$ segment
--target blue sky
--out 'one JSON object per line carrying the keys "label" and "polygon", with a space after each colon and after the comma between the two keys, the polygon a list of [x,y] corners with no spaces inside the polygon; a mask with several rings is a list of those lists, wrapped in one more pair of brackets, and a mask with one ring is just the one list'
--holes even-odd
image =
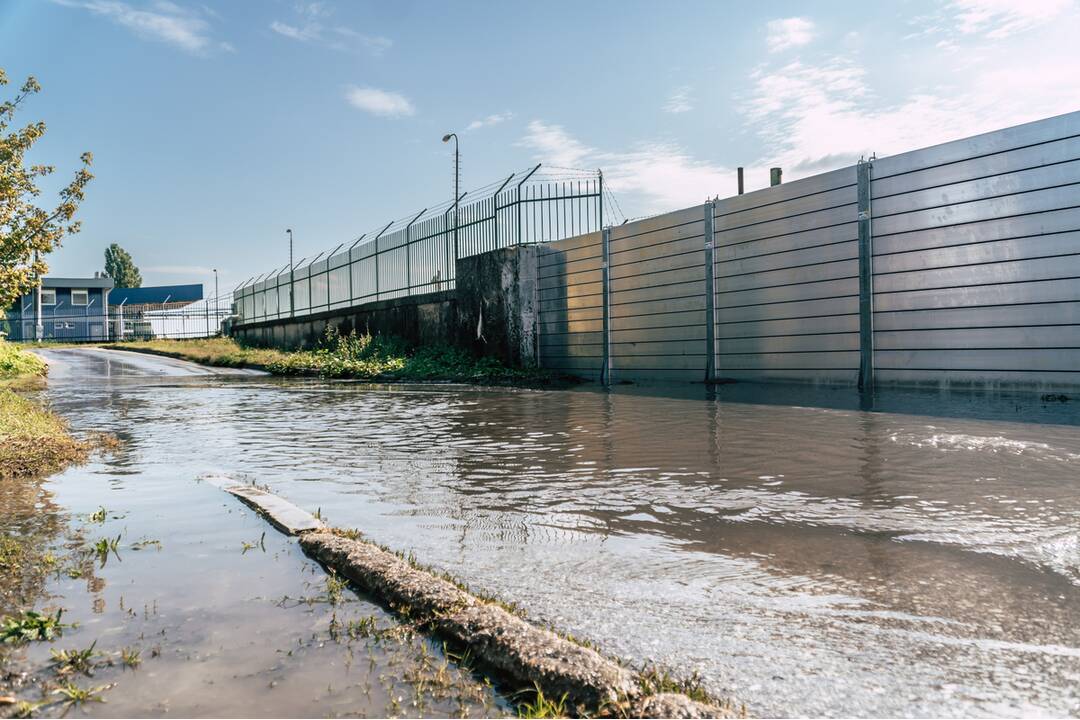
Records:
{"label": "blue sky", "polygon": [[914,0],[890,3],[564,2],[505,3],[229,1],[0,0],[0,62],[15,84],[34,73],[44,87],[19,119],[45,119],[50,129],[31,160],[57,165],[57,181],[71,175],[82,150],[94,152],[96,175],[81,213],[84,228],[52,257],[52,275],[82,275],[101,268],[104,247],[115,241],[131,251],[147,283],[208,282],[217,266],[224,288],[288,261],[285,227],[294,228],[298,257],[327,249],[377,226],[451,197],[453,156],[439,138],[452,129],[461,136],[463,188],[483,185],[533,163],[603,170],[625,216],[648,215],[735,193],[734,167],[745,165],[750,189],[766,185],[769,166],[782,165],[787,180],[849,164],[865,153],[890,154],[1080,108],[1080,8],[1074,0]]}

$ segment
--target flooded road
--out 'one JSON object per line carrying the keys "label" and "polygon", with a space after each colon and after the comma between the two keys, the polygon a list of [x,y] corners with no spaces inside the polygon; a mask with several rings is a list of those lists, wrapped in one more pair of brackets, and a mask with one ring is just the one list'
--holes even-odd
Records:
{"label": "flooded road", "polygon": [[[52,350],[48,398],[77,428],[113,431],[128,441],[124,452],[96,469],[73,469],[53,483],[58,502],[111,503],[156,491],[187,503],[195,478],[210,473],[255,480],[340,527],[357,527],[375,541],[406,551],[482,590],[519,604],[531,615],[635,663],[659,662],[686,674],[699,671],[713,691],[746,702],[754,715],[995,716],[1080,714],[1080,402],[908,394],[886,398],[875,413],[851,407],[851,392],[739,386],[685,389],[682,396],[641,389],[545,391],[438,386],[388,387],[165,370],[155,359],[92,350]],[[73,481],[92,472],[107,480],[107,492]]]}

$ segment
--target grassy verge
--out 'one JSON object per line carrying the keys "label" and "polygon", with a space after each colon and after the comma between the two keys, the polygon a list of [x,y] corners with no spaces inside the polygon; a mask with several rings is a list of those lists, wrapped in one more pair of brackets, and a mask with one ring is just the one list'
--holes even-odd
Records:
{"label": "grassy verge", "polygon": [[442,345],[411,348],[395,337],[351,334],[343,337],[330,330],[316,349],[299,351],[246,347],[229,338],[138,341],[112,346],[121,349],[138,350],[220,367],[263,369],[275,375],[362,379],[383,382],[459,382],[485,384],[538,385],[569,384],[573,379],[536,368],[508,368],[492,358],[474,358],[458,348]]}
{"label": "grassy verge", "polygon": [[40,358],[0,340],[0,480],[41,477],[54,473],[71,463],[85,460],[89,445],[72,437],[68,432],[65,422],[27,397],[15,391],[42,387],[48,367]]}

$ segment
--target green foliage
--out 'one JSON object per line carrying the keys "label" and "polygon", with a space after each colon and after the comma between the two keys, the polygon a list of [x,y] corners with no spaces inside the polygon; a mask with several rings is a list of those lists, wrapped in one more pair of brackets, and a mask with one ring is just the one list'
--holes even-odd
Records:
{"label": "green foliage", "polygon": [[87,648],[82,650],[71,649],[65,650],[52,649],[51,654],[58,673],[62,675],[76,673],[81,673],[87,675],[92,675],[94,667],[94,658],[98,655],[95,651],[96,641]]}
{"label": "green foliage", "polygon": [[519,718],[561,718],[567,716],[566,703],[567,695],[565,694],[556,701],[546,697],[537,683],[534,689],[521,694],[528,694],[533,695],[532,701],[519,703],[517,709]]}
{"label": "green foliage", "polygon": [[72,626],[61,623],[63,609],[57,611],[55,616],[39,613],[35,611],[27,611],[20,617],[5,617],[0,625],[0,639],[5,643],[20,643],[41,640],[51,640],[56,636],[62,634],[63,629]]}
{"label": "green foliage", "polygon": [[13,380],[26,376],[43,377],[47,372],[47,366],[41,358],[34,354],[22,351],[18,346],[0,339],[0,381]]}
{"label": "green foliage", "polygon": [[[31,76],[26,80],[12,99],[0,102],[0,308],[8,307],[33,288],[49,268],[43,257],[58,247],[64,237],[79,232],[80,223],[73,218],[84,198],[84,188],[93,177],[89,170],[93,156],[88,152],[81,154],[82,167],[77,171],[73,180],[59,192],[59,205],[48,209],[38,207],[35,203],[40,191],[37,181],[54,173],[55,167],[44,165],[25,166],[25,156],[46,131],[45,123],[40,121],[9,130],[19,106],[30,96],[42,90],[35,78]],[[10,84],[6,73],[0,67],[0,87]]]}
{"label": "green foliage", "polygon": [[112,243],[105,251],[105,273],[113,280],[116,287],[121,288],[140,288],[142,281],[141,275],[130,254],[116,243]]}

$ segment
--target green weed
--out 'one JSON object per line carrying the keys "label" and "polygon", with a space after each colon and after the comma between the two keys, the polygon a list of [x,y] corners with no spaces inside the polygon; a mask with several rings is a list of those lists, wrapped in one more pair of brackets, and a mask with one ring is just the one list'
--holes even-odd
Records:
{"label": "green weed", "polygon": [[5,617],[0,626],[0,638],[3,642],[8,644],[42,640],[50,641],[56,636],[61,635],[64,628],[73,627],[60,621],[64,610],[60,609],[55,616],[39,613],[35,611],[27,611],[20,617]]}

